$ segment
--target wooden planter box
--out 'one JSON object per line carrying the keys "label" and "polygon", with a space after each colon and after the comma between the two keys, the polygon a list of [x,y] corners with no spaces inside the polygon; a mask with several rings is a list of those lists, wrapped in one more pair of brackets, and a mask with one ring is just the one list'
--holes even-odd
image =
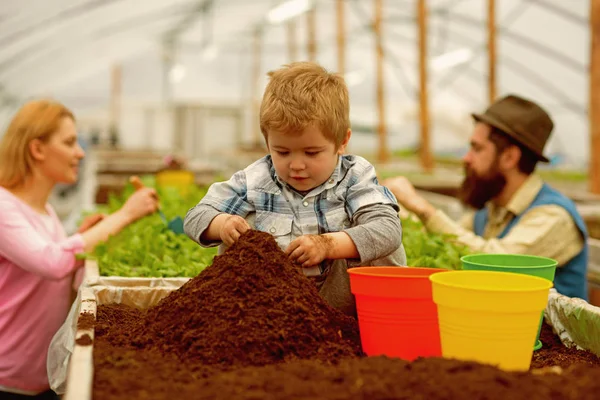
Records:
{"label": "wooden planter box", "polygon": [[588,272],[589,294],[589,303],[595,306],[600,306],[600,239],[589,239],[589,255]]}
{"label": "wooden planter box", "polygon": [[100,276],[98,266],[95,260],[86,260],[85,267],[86,268],[84,285],[93,287],[94,286],[135,287],[143,287],[147,288],[160,287],[173,287],[177,288],[181,286],[191,278],[187,277],[163,278],[139,277]]}
{"label": "wooden planter box", "polygon": [[[154,306],[162,299],[179,287],[175,285],[159,287],[140,286],[130,287],[122,287],[97,285],[82,288],[76,316],[77,320],[84,313],[91,313],[96,319],[97,306],[102,304],[117,303],[144,309]],[[68,364],[66,391],[62,399],[67,400],[92,400],[93,376],[94,372],[93,365],[93,342],[95,337],[93,329],[77,329],[75,335],[75,342],[87,334],[92,339],[92,345],[86,345],[75,343]]]}
{"label": "wooden planter box", "polygon": [[[574,299],[551,292],[546,310],[546,322],[555,327],[562,340],[594,353],[600,356],[600,308],[592,306],[579,299]],[[78,316],[87,312],[92,314],[96,317],[97,306],[109,303],[120,303],[145,309],[154,305],[178,287],[125,287],[93,286],[83,288],[80,299]],[[92,400],[94,370],[93,365],[93,347],[94,333],[93,329],[78,329],[75,336],[76,340],[88,335],[92,341],[92,345],[85,345],[75,344],[69,365],[66,392],[62,399],[67,400]]]}
{"label": "wooden planter box", "polygon": [[561,295],[552,289],[550,293],[548,302],[545,312],[545,321],[552,326],[561,339],[564,344],[568,346],[574,345],[581,349],[590,351],[600,357],[600,308],[582,300]]}
{"label": "wooden planter box", "polygon": [[[90,311],[95,317],[97,304],[118,303],[146,308],[156,304],[161,299],[187,282],[191,278],[150,278],[106,277],[100,276],[97,264],[94,260],[86,260],[84,279],[77,297],[66,320],[54,337],[50,345],[48,364],[49,372],[49,378],[52,388],[60,394],[64,391],[64,381],[77,382],[74,387],[67,389],[71,392],[67,398],[78,399],[91,399],[90,388],[86,389],[86,379],[92,376],[92,346],[77,345],[75,341],[87,334],[93,339],[94,335],[91,330],[76,330],[79,314]],[[70,377],[74,374],[75,378]]]}

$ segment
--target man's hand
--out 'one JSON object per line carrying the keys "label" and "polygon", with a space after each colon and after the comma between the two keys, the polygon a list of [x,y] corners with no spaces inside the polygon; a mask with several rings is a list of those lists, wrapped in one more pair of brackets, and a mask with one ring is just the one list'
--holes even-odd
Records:
{"label": "man's hand", "polygon": [[292,241],[286,249],[284,254],[288,255],[292,262],[305,268],[311,267],[317,265],[327,258],[329,258],[333,244],[333,239],[325,235],[303,235]]}
{"label": "man's hand", "polygon": [[229,246],[236,242],[242,234],[251,229],[251,228],[245,219],[239,216],[235,215],[229,215],[224,221],[219,233],[219,235],[223,243],[227,246]]}
{"label": "man's hand", "polygon": [[94,214],[89,216],[85,217],[77,231],[78,233],[82,233],[86,231],[101,221],[105,218],[105,214]]}
{"label": "man's hand", "polygon": [[408,179],[402,176],[397,176],[399,177],[390,178],[383,181],[381,185],[388,187],[393,193],[401,207],[415,214],[424,222],[434,214],[436,210],[426,199],[419,195],[414,187]]}

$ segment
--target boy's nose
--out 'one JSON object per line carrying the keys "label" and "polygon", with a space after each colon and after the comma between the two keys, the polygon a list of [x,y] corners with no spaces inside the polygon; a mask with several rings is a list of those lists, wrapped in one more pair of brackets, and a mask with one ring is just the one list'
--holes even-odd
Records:
{"label": "boy's nose", "polygon": [[301,158],[293,158],[290,163],[290,169],[295,170],[301,170],[305,168],[305,165]]}

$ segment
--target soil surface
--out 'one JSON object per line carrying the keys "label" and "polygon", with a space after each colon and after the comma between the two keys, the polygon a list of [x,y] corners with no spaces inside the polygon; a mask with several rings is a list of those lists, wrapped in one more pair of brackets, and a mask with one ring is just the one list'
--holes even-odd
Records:
{"label": "soil surface", "polygon": [[175,398],[211,399],[489,399],[596,399],[600,390],[600,369],[589,365],[600,365],[599,358],[590,353],[566,348],[544,323],[541,339],[545,347],[533,355],[532,368],[559,366],[565,369],[560,373],[509,373],[491,366],[438,358],[419,359],[411,363],[398,359],[362,356],[356,321],[333,309],[320,297],[313,283],[290,264],[271,236],[254,231],[246,234],[222,256],[216,257],[212,266],[161,301],[156,307],[143,311],[120,305],[98,306],[94,348],[94,399],[142,399],[171,400]]}
{"label": "soil surface", "polygon": [[92,344],[94,342],[88,334],[84,334],[78,339],[75,340],[76,344],[83,346],[88,346]]}
{"label": "soil surface", "polygon": [[568,348],[562,344],[559,337],[553,333],[552,328],[544,322],[540,336],[543,346],[540,350],[534,352],[532,360],[531,368],[539,368],[555,366],[566,368],[574,364],[582,364],[592,366],[600,366],[600,357],[588,351],[583,351],[576,348]]}
{"label": "soil surface", "polygon": [[80,329],[90,329],[94,327],[95,325],[95,318],[93,313],[91,312],[84,312],[79,315],[77,322],[77,328]]}
{"label": "soil surface", "polygon": [[[490,366],[475,363],[437,358],[419,359],[411,363],[402,360],[383,357],[370,357],[343,360],[337,365],[325,364],[315,360],[301,360],[288,363],[257,367],[248,367],[214,374],[207,378],[195,375],[186,365],[179,362],[175,356],[165,356],[146,350],[142,352],[114,352],[111,357],[100,357],[95,363],[94,399],[143,399],[170,400],[177,398],[210,399],[350,399],[441,399],[508,399],[521,400],[556,399],[590,400],[597,399],[600,388],[600,368],[591,368],[578,364],[558,374],[509,373]],[[116,373],[106,373],[108,369]]]}

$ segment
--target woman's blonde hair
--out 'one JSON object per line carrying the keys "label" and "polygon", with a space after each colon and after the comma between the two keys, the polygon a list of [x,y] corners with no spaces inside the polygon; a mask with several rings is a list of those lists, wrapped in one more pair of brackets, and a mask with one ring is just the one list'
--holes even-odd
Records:
{"label": "woman's blonde hair", "polygon": [[329,72],[317,63],[309,62],[297,62],[282,66],[279,70],[268,72],[270,80],[266,87],[260,110],[260,127],[264,137],[268,142],[268,131],[274,130],[279,132],[292,133],[300,133],[309,126],[314,125],[320,129],[327,139],[331,140],[335,145],[337,149],[343,141],[350,127],[349,116],[349,96],[347,87],[343,78],[339,75]]}
{"label": "woman's blonde hair", "polygon": [[46,142],[53,133],[57,131],[63,118],[67,117],[75,120],[73,113],[63,105],[57,102],[49,100],[36,100],[25,103],[13,118],[0,142],[0,186],[7,188],[12,188],[24,183],[25,179],[32,173],[33,159],[29,149],[29,143],[36,138]]}

